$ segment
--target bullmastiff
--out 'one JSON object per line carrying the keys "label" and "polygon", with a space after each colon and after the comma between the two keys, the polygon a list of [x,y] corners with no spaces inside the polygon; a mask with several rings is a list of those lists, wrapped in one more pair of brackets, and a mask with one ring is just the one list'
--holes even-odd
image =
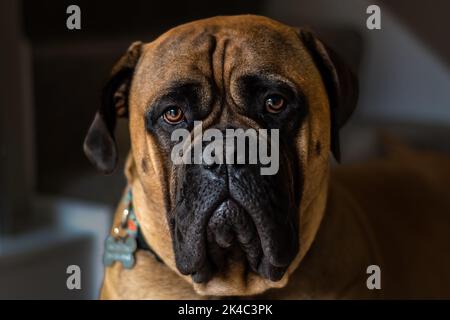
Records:
{"label": "bullmastiff", "polygon": [[[362,165],[341,166],[330,171],[330,151],[339,160],[339,131],[352,113],[357,103],[358,85],[354,75],[339,57],[308,30],[293,28],[262,16],[244,15],[216,17],[178,26],[149,43],[134,42],[114,67],[103,93],[102,103],[88,132],[84,146],[88,158],[103,173],[112,173],[118,160],[114,132],[117,117],[128,117],[131,145],[125,169],[128,185],[116,214],[106,250],[107,263],[101,295],[102,299],[197,299],[235,297],[280,299],[343,298],[413,298],[450,297],[450,161],[448,157],[416,152],[393,146],[388,157]],[[263,164],[174,164],[170,155],[174,144],[170,134],[180,127],[192,132],[194,121],[201,121],[204,128],[279,129],[279,171],[273,175],[262,175],[258,169]],[[371,283],[372,271],[377,273],[378,284]]]}

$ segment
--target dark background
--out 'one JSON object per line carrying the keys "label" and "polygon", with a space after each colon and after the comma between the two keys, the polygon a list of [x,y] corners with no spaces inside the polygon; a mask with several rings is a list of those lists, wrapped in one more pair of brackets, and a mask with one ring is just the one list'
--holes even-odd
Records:
{"label": "dark background", "polygon": [[[357,112],[342,133],[343,163],[357,162],[380,156],[379,133],[388,131],[415,147],[450,152],[450,43],[448,39],[450,2],[442,0],[427,1],[375,1],[382,9],[382,30],[367,30],[365,8],[374,2],[362,0],[335,1],[331,0],[299,0],[145,1],[141,0],[111,1],[2,0],[0,4],[0,96],[1,100],[0,141],[0,298],[95,298],[101,278],[101,244],[109,226],[113,210],[125,185],[121,167],[113,175],[106,177],[94,171],[82,152],[83,139],[99,103],[101,90],[115,61],[134,40],[150,41],[166,30],[181,23],[212,16],[251,13],[262,14],[294,26],[310,26],[354,67],[360,78],[361,96]],[[84,290],[73,292],[65,288],[65,267],[70,264],[80,265],[84,271]],[[66,25],[66,9],[71,3],[81,7],[81,30],[67,30]],[[122,165],[129,146],[127,122],[121,119],[116,132]]]}

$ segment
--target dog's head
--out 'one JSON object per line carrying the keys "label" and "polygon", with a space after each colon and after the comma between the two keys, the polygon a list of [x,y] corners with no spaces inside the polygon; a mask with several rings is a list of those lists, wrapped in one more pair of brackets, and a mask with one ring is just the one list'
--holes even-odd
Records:
{"label": "dog's head", "polygon": [[[133,187],[137,215],[147,241],[169,266],[184,275],[190,275],[199,292],[218,294],[254,294],[273,286],[280,286],[286,282],[287,274],[296,267],[310,245],[322,216],[327,192],[329,149],[339,159],[338,132],[356,106],[357,84],[354,76],[342,62],[310,32],[289,27],[264,17],[252,16],[233,16],[207,19],[176,27],[149,44],[134,43],[114,68],[111,79],[104,90],[103,101],[85,141],[85,152],[97,168],[106,173],[113,172],[117,162],[117,150],[114,139],[116,116],[128,116],[132,147],[128,168],[128,177]],[[237,162],[238,154],[231,154],[235,162],[209,163],[203,159],[193,164],[174,162],[173,150],[181,145],[172,138],[175,131],[184,133],[192,144],[181,151],[194,150],[196,141],[202,141],[194,121],[201,121],[202,130],[212,129],[214,138],[204,139],[200,145],[200,153],[207,149],[210,141],[229,136],[232,129],[268,129],[256,148],[257,162],[250,161],[250,138],[245,139],[244,162]],[[263,141],[268,146],[270,155],[278,154],[278,162],[270,174],[262,174],[263,170],[272,164],[260,160]]]}

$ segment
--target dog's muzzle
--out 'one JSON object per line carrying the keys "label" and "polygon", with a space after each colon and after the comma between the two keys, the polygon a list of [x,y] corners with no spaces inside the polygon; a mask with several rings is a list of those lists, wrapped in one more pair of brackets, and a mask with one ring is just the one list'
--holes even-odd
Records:
{"label": "dog's muzzle", "polygon": [[176,263],[177,267],[182,274],[191,275],[194,282],[201,283],[207,282],[214,274],[223,271],[229,259],[239,259],[247,263],[251,270],[265,278],[275,281],[280,280],[298,251],[298,209],[300,201],[297,182],[300,181],[294,165],[281,153],[280,169],[278,173],[272,176],[261,176],[259,165],[216,164],[211,166],[201,165],[183,165],[177,170],[176,179],[177,183],[175,205],[170,213],[169,222],[172,234]]}

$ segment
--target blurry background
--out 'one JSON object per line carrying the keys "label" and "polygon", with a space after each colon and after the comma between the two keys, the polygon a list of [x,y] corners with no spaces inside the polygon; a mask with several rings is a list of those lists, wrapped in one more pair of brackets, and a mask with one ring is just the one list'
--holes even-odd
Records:
{"label": "blurry background", "polygon": [[[450,2],[443,0],[426,1],[306,0],[280,0],[160,1],[130,0],[118,3],[102,1],[1,0],[0,5],[0,109],[0,298],[96,298],[102,277],[101,257],[103,240],[110,226],[112,214],[125,184],[121,168],[107,178],[94,171],[82,153],[83,139],[100,101],[100,92],[114,62],[134,40],[150,41],[166,30],[181,23],[208,16],[250,13],[262,14],[294,26],[309,26],[348,61],[359,74],[361,93],[358,109],[342,133],[343,163],[362,161],[379,155],[379,131],[389,132],[417,147],[434,149],[450,153],[450,43],[448,39]],[[66,267],[72,264],[80,265],[82,272],[82,290],[66,290]],[[367,30],[366,25],[366,9],[371,3],[381,6],[381,30]],[[66,25],[66,7],[76,3],[81,9],[81,30],[67,30]],[[129,147],[127,123],[121,119],[116,133],[122,162]]]}

